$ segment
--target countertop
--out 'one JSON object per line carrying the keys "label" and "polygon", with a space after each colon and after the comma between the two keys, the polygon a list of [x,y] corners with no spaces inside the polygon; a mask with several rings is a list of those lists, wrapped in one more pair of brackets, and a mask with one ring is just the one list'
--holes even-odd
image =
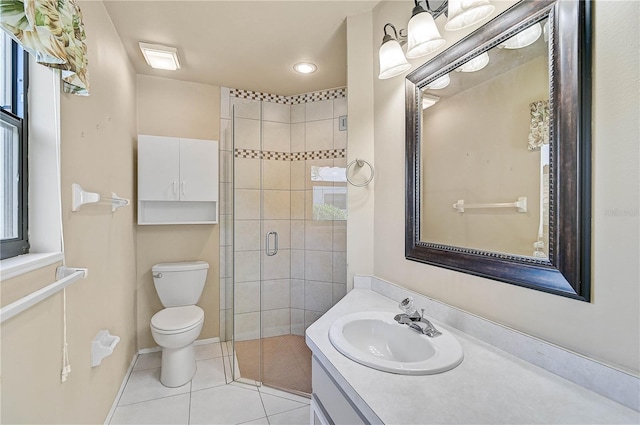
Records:
{"label": "countertop", "polygon": [[640,413],[635,411],[496,348],[433,319],[434,326],[446,329],[458,339],[464,351],[464,361],[453,370],[434,375],[413,376],[393,374],[376,370],[354,362],[337,351],[328,338],[329,328],[336,319],[350,313],[364,311],[387,311],[394,315],[399,312],[397,302],[369,290],[354,289],[306,330],[306,340],[313,353],[370,423],[403,424],[640,424]]}

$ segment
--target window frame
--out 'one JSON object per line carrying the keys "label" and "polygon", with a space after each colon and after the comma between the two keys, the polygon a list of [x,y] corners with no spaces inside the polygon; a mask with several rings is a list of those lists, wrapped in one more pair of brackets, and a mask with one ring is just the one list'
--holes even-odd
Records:
{"label": "window frame", "polygon": [[16,41],[12,40],[11,56],[12,56],[11,76],[12,98],[11,111],[0,108],[1,119],[17,127],[20,141],[18,148],[19,166],[18,172],[20,177],[18,188],[18,238],[1,240],[0,259],[2,260],[28,253],[30,249],[28,227],[29,218],[28,207],[28,182],[29,178],[28,157],[28,89],[29,85],[28,58],[28,53],[21,48]]}

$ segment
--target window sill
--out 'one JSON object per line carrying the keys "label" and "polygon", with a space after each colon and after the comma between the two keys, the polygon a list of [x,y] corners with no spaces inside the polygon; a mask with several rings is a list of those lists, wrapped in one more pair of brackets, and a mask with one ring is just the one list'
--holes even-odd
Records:
{"label": "window sill", "polygon": [[5,280],[28,273],[41,268],[54,264],[63,260],[63,252],[55,252],[53,253],[30,253],[7,259],[0,261],[0,279]]}

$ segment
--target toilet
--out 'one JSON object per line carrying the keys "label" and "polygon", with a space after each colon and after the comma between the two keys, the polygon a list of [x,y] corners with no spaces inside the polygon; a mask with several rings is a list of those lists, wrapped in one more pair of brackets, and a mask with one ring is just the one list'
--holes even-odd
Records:
{"label": "toilet", "polygon": [[199,307],[195,305],[200,299],[204,286],[209,265],[204,261],[164,263],[157,264],[152,267],[153,282],[161,302],[165,308],[157,313],[152,317],[150,326],[153,339],[162,349],[161,375],[160,379],[162,384],[167,387],[179,387],[189,382],[193,377],[196,371],[196,365],[193,344],[202,330],[204,319],[204,311]]}

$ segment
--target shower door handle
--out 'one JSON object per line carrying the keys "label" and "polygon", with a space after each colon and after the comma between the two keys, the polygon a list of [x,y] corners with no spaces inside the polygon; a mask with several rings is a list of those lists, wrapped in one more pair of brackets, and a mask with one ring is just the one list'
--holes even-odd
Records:
{"label": "shower door handle", "polygon": [[[274,231],[271,231],[266,234],[265,241],[265,251],[267,256],[273,256],[277,254],[278,250],[278,233]],[[270,243],[272,234],[274,237],[274,247],[275,248],[271,249],[271,243]]]}

